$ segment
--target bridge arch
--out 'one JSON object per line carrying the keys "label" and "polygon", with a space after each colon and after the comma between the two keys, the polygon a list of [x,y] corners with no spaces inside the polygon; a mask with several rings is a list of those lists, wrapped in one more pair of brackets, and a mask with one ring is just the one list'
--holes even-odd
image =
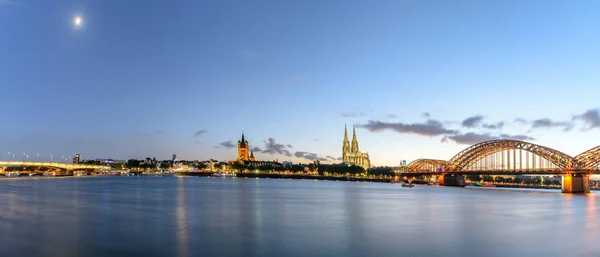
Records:
{"label": "bridge arch", "polygon": [[405,168],[405,172],[419,172],[428,171],[435,172],[440,168],[444,170],[448,167],[448,162],[443,160],[429,159],[420,159],[410,162]]}
{"label": "bridge arch", "polygon": [[600,146],[597,146],[582,153],[578,155],[574,158],[574,162],[582,169],[599,169],[600,167]]}
{"label": "bridge arch", "polygon": [[572,157],[559,151],[543,146],[516,140],[489,140],[473,145],[463,150],[453,157],[449,162],[448,171],[464,171],[479,161],[486,157],[500,152],[512,150],[526,151],[547,160],[554,165],[561,169],[571,169],[574,165]]}

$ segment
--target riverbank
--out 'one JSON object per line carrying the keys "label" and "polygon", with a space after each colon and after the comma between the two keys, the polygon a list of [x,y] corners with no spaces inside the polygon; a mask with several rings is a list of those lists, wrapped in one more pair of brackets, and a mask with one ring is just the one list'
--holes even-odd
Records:
{"label": "riverbank", "polygon": [[[235,174],[239,178],[259,178],[288,179],[309,179],[316,180],[339,181],[347,181],[368,182],[387,183],[391,183],[391,179],[374,178],[352,177],[345,177],[325,176],[302,174],[281,174],[259,173],[241,173],[239,172]],[[213,172],[176,172],[176,176],[186,176],[205,177],[212,176]]]}
{"label": "riverbank", "polygon": [[[494,187],[499,188],[517,188],[536,189],[541,189],[556,190],[560,190],[561,188],[561,186],[556,186],[536,185],[521,185],[501,184],[495,184]],[[590,188],[590,190],[600,190],[600,188]]]}

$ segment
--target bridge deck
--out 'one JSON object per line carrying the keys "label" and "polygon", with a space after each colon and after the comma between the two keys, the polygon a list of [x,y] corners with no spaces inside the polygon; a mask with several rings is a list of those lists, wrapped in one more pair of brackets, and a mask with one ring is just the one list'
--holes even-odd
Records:
{"label": "bridge deck", "polygon": [[110,166],[98,165],[77,164],[73,164],[56,162],[38,162],[16,161],[0,161],[0,166],[29,166],[46,167],[50,167],[64,169],[68,170],[83,169],[110,169]]}

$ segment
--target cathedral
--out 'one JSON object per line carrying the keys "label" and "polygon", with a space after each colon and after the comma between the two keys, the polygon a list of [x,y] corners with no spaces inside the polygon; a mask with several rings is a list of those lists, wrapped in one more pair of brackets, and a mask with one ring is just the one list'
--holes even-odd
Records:
{"label": "cathedral", "polygon": [[353,131],[353,138],[351,146],[348,139],[347,130],[345,127],[343,146],[343,150],[342,157],[343,162],[356,165],[362,167],[366,170],[366,169],[370,168],[370,161],[368,153],[363,153],[359,151],[358,142],[356,136],[356,131],[354,126]]}

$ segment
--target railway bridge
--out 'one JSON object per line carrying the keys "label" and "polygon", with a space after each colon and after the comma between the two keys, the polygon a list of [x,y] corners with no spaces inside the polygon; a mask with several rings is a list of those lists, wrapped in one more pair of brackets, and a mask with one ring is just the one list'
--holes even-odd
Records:
{"label": "railway bridge", "polygon": [[600,174],[600,146],[595,147],[576,156],[572,157],[555,149],[527,142],[515,140],[490,140],[473,145],[461,151],[449,160],[425,159],[420,159],[413,161],[407,165],[401,175],[409,177],[428,175],[436,175],[441,185],[454,186],[465,186],[464,175],[562,175],[562,193],[589,193],[590,189],[589,182],[589,175]]}

